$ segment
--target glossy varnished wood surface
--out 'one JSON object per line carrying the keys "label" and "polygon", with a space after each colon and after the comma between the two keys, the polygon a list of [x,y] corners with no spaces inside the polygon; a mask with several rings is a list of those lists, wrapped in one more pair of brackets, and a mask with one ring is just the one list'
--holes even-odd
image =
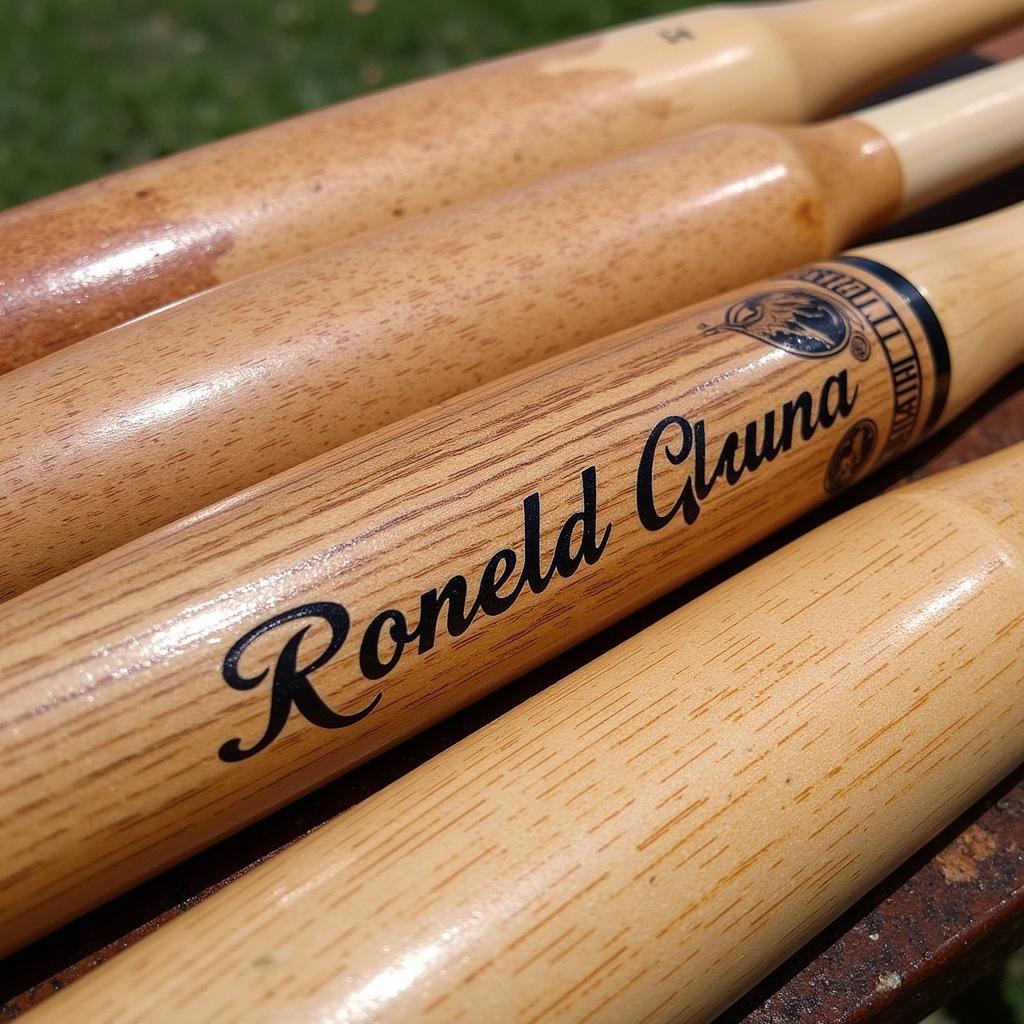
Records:
{"label": "glossy varnished wood surface", "polygon": [[1008,62],[844,119],[809,128],[727,127],[707,131],[318,252],[234,282],[51,355],[0,380],[0,531],[5,539],[0,598],[9,597],[115,547],[358,436],[543,358],[785,268],[829,255],[902,210],[954,193],[1024,159],[1024,63]]}
{"label": "glossy varnished wood surface", "polygon": [[1024,444],[968,466],[891,493],[802,538],[656,624],[332,822],[37,1011],[39,1022],[77,1017],[107,1024],[153,1021],[584,1021],[706,1022],[1024,760],[1023,662],[1024,616]]}
{"label": "glossy varnished wood surface", "polygon": [[725,119],[805,120],[1024,17],[1020,0],[823,0],[754,12],[730,7],[669,17],[471,68],[314,113],[158,161],[0,214],[0,371],[13,367],[178,298],[352,235]]}
{"label": "glossy varnished wood surface", "polygon": [[[780,1022],[832,1020],[860,1024],[918,1024],[931,1012],[948,1005],[952,1016],[970,1018],[978,1006],[992,1006],[997,1021],[1003,1004],[995,995],[1006,972],[1004,961],[1024,945],[1024,771],[1019,769],[941,835],[803,949],[799,954],[744,997],[716,1024],[776,1024]],[[974,990],[970,986],[987,975],[992,975]]]}
{"label": "glossy varnished wood surface", "polygon": [[[900,483],[960,465],[1024,439],[1024,375],[1018,371],[969,413],[925,444],[853,490],[846,497],[757,546],[714,573],[664,599],[552,663],[256,825],[0,963],[0,1004],[8,1018],[16,1017],[204,899],[225,883],[330,818],[360,801],[599,654],[797,536],[853,505]],[[831,948],[814,945],[779,972],[721,1024],[817,1024],[826,1005],[837,1024],[861,1024],[883,1020],[910,1024],[946,999],[988,962],[984,948],[1008,933],[1000,924],[1000,876],[990,876],[982,864],[976,883],[958,882],[960,891],[977,886],[978,910],[939,897],[948,934],[956,935],[953,964],[971,959],[965,973],[927,977],[928,956],[904,955],[901,937],[917,927],[916,914],[935,913],[915,875],[893,881],[900,902],[897,916],[879,919],[893,890],[889,883],[871,894],[839,922],[835,943],[847,932],[853,945],[850,954],[837,957]],[[958,842],[953,831],[925,850],[919,871],[944,879],[941,857]],[[979,821],[995,831],[1000,823],[981,808],[965,816],[959,827],[968,831]],[[901,986],[877,992],[878,976],[890,969],[900,972]],[[997,844],[1010,843],[1006,856],[1012,859],[1013,834],[996,833]],[[1013,797],[1024,804],[1024,783],[1018,784]],[[858,955],[865,941],[874,954],[872,959]]]}
{"label": "glossy varnished wood surface", "polygon": [[[753,287],[549,361],[327,454],[217,507],[94,561],[7,603],[0,728],[7,771],[0,799],[8,826],[3,874],[4,938],[13,946],[371,756],[601,629],[821,503],[843,432],[870,419],[879,439],[870,458],[879,460],[894,417],[894,382],[881,349],[860,363],[853,345],[826,359],[803,359],[721,326],[749,295],[812,286],[786,278]],[[1022,340],[1004,309],[1016,294],[1014,274],[990,275],[990,261],[1020,259],[1012,234],[1024,208],[942,238],[929,237],[904,252],[942,321],[958,328],[950,337],[954,367],[947,418],[1020,359]],[[707,422],[710,466],[730,430],[745,437],[765,414],[782,423],[801,392],[809,409],[852,403],[842,416],[787,444],[784,453],[730,484],[722,479],[692,522],[654,531],[635,511],[640,451],[659,420],[684,413]],[[458,578],[474,601],[484,565],[507,566],[506,547],[526,565],[525,497],[537,493],[538,536],[546,567],[563,528],[589,503],[588,525],[571,529],[572,565],[541,592],[534,587],[448,636],[437,593]],[[326,655],[329,636],[318,607],[304,613],[310,637],[289,639],[315,674],[315,691],[335,714],[360,715],[342,728],[322,729],[307,705],[269,727],[284,691],[265,677],[283,649],[293,608],[329,600],[347,608],[353,638]],[[441,610],[433,642],[409,645],[389,671],[371,675],[359,637],[400,614],[419,629],[432,602]],[[887,284],[873,282],[917,334],[923,390],[914,428],[919,435],[936,393],[936,371],[912,312]],[[679,433],[650,441],[659,510],[670,508],[686,477],[659,453],[679,444]],[[253,681],[226,686],[228,651],[248,634],[240,675]],[[395,655],[386,635],[367,648],[385,662]],[[960,258],[964,233],[980,243],[972,261]]]}
{"label": "glossy varnished wood surface", "polygon": [[[729,1010],[716,1024],[815,1024],[824,1018],[842,1024],[916,1024],[997,965],[1024,941],[1024,770],[1018,770],[935,840]],[[872,493],[963,465],[1024,439],[1024,370],[1012,375],[965,418],[860,490]],[[1024,184],[1024,174],[1005,180],[1001,193],[1012,197]]]}
{"label": "glossy varnished wood surface", "polygon": [[[275,815],[0,963],[0,997],[5,1015],[12,1018],[197,902],[228,879],[439,751],[530,694],[657,617],[779,545],[778,537],[759,545],[724,569],[673,595],[524,679]],[[812,992],[860,991],[864,994],[834,1007],[837,1022],[911,1019],[918,1008],[924,1013],[949,994],[952,974],[945,974],[940,983],[919,987],[921,959],[902,959],[891,929],[879,929],[865,925],[878,959],[870,962],[853,955],[838,960],[814,946],[760,990],[761,1008],[746,1008],[750,1022],[781,1021],[815,1024],[821,1018],[821,1002],[805,995],[808,977]],[[833,515],[842,506],[878,492],[895,483],[964,462],[1024,438],[1024,381],[1018,372],[974,410],[917,451],[854,490],[847,499],[812,516],[812,524]],[[1020,175],[948,207],[942,214],[948,222],[1021,196]],[[970,910],[950,900],[944,907],[945,919],[965,951],[990,937],[972,921]],[[977,881],[980,923],[998,918],[1000,876],[989,876],[982,870]],[[917,882],[897,879],[892,883],[903,900],[898,913],[912,917],[927,912]],[[853,932],[882,906],[892,887],[885,886],[838,925]],[[877,992],[878,963],[902,965],[902,986],[883,993]],[[963,828],[972,827],[982,810],[966,817]],[[921,870],[943,875],[936,860]],[[934,858],[942,855],[945,843],[928,848]],[[810,525],[805,522],[783,534],[790,537]],[[1023,783],[1014,790],[1014,799],[1022,802]],[[999,829],[999,821],[985,818],[987,828]],[[1013,835],[997,837],[1012,848]],[[803,980],[794,975],[799,967],[807,968]],[[921,227],[934,225],[932,217]]]}
{"label": "glossy varnished wood surface", "polygon": [[[0,797],[8,828],[2,878],[5,942],[14,943],[188,853],[444,716],[719,562],[825,500],[825,476],[843,432],[857,421],[874,423],[876,461],[894,424],[893,379],[882,350],[861,364],[850,347],[829,359],[804,359],[722,326],[747,296],[797,287],[779,278],[561,356],[326,454],[222,504],[102,557],[7,603],[0,723],[6,774]],[[679,445],[683,424],[671,425],[662,439],[650,433],[665,416],[686,414],[707,422],[709,466],[729,432],[748,437],[764,415],[781,425],[802,393],[809,422],[837,418],[802,438],[791,426],[785,453],[746,475],[740,487],[722,479],[687,527],[678,512],[670,529],[643,525],[638,511],[638,460],[646,445],[659,515],[672,506],[690,469],[674,469],[664,453]],[[316,692],[333,712],[356,717],[340,731],[314,726],[315,711],[289,713],[279,740],[267,720],[284,691],[265,678],[291,627],[270,628],[271,621],[313,601],[344,604],[352,638],[316,666]],[[542,552],[535,573],[555,575],[542,595],[535,584],[457,632],[436,595],[456,576],[474,602],[484,565],[525,568],[532,531]],[[958,334],[956,353],[997,377],[1021,350],[986,324],[984,352],[971,335]],[[889,286],[877,284],[917,333],[924,387],[915,429],[919,435],[938,386],[922,330]],[[380,613],[389,608],[433,642],[397,648],[386,636],[364,643]],[[318,609],[308,611],[300,664],[314,664],[332,638]],[[225,686],[228,650],[249,634],[239,674],[253,683]],[[943,246],[929,239],[919,245],[939,286]],[[964,285],[960,280],[944,298],[938,286],[932,304],[953,314]],[[564,533],[570,569],[546,569]],[[977,397],[955,377],[951,412]],[[429,628],[422,595],[432,594],[441,622]],[[527,528],[526,498],[535,493],[537,526]],[[563,528],[586,509],[586,525]]]}
{"label": "glossy varnished wood surface", "polygon": [[4,537],[0,600],[307,459],[485,382],[586,342],[792,266],[829,255],[888,221],[902,202],[899,160],[878,135],[853,120],[812,128],[726,127],[705,132],[380,233],[265,271],[90,339],[0,378],[0,532]]}

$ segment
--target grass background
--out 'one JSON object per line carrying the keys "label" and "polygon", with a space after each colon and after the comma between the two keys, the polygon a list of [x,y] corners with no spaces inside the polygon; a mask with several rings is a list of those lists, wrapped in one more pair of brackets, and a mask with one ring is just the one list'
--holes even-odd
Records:
{"label": "grass background", "polygon": [[[139,162],[380,87],[502,53],[628,20],[697,5],[683,0],[141,0],[0,0],[0,209]],[[941,1019],[966,1024],[1024,1024],[1024,954],[1020,955],[945,1011]]]}

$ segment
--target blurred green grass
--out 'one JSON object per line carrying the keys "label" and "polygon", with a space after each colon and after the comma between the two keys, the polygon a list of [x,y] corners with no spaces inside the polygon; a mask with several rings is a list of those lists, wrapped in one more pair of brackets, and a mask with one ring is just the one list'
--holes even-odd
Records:
{"label": "blurred green grass", "polygon": [[1024,1019],[1024,949],[1008,961],[1000,971],[987,978],[983,979],[956,998],[949,1007],[929,1018],[925,1024],[1020,1024]]}
{"label": "blurred green grass", "polygon": [[[0,0],[0,209],[127,166],[364,92],[491,56],[631,20],[699,4],[702,0],[220,0]],[[1024,1024],[1024,957],[1023,953],[951,1006],[944,1018],[962,1024]]]}

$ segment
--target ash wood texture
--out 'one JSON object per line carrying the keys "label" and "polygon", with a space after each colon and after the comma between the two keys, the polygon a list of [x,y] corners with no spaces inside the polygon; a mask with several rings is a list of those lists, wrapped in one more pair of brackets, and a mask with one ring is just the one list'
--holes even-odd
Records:
{"label": "ash wood texture", "polygon": [[[947,469],[1024,440],[1024,367],[1008,376],[962,417],[844,495],[707,574],[515,682],[238,833],[61,928],[0,962],[0,1013],[11,1020],[194,905],[239,874],[417,766],[565,675],[815,526],[900,483]],[[781,1016],[793,1024],[820,1024],[824,1011],[833,1014],[835,1024],[914,1024],[1019,946],[1019,914],[1024,901],[1024,785],[1018,772],[906,864],[717,1021],[722,1024],[775,1021]],[[902,224],[894,234],[918,233],[979,216],[1019,199],[1023,177],[1021,170]],[[941,866],[944,850],[975,825],[993,833],[1002,852],[980,866],[977,880],[947,884]],[[916,89],[978,67],[977,59],[966,55],[909,80]],[[900,972],[904,983],[897,989],[877,994],[879,962]],[[827,950],[823,946],[844,933],[851,939]],[[926,976],[920,972],[936,962],[943,966]],[[879,927],[879,914],[896,924]],[[998,800],[997,814],[985,810]],[[865,945],[877,959],[862,955]]]}
{"label": "ash wood texture", "polygon": [[[532,362],[773,272],[830,253],[925,196],[931,201],[1024,159],[1024,65],[1011,63],[944,86],[939,102],[928,92],[816,128],[727,127],[706,132],[292,261],[78,344],[0,380],[0,531],[6,539],[0,597],[10,596],[117,546],[362,434]],[[944,147],[956,154],[921,178],[919,160]],[[984,146],[964,145],[961,107]],[[873,119],[885,124],[884,136],[862,126]]]}
{"label": "ash wood texture", "polygon": [[[812,508],[921,436],[929,422],[944,423],[1021,357],[1022,341],[1015,317],[1022,207],[952,232],[894,245],[895,268],[913,265],[939,319],[948,325],[953,374],[945,404],[934,331],[884,267],[862,261],[815,265],[569,353],[379,431],[40,586],[3,607],[9,640],[0,652],[0,753],[5,765],[0,814],[8,824],[0,885],[0,933],[12,948],[380,751],[579,641]],[[766,326],[777,343],[842,346],[799,356],[753,336]],[[792,299],[810,320],[795,325],[787,319]],[[892,265],[888,246],[863,251]]]}
{"label": "ash wood texture", "polygon": [[909,488],[859,508],[793,544],[602,657],[284,852],[36,1011],[37,1021],[356,1021],[707,1021],[1024,760],[1024,665],[1018,655],[1024,635],[1024,445]]}
{"label": "ash wood texture", "polygon": [[[715,1024],[819,1024],[824,1017],[837,1024],[915,1024],[1019,947],[1024,918],[1024,777],[1018,771],[717,1020]],[[948,469],[1024,439],[1024,368],[1006,378],[964,416],[843,496],[731,561],[529,675],[261,821],[0,962],[0,1015],[12,1020],[202,900],[239,875],[550,685],[803,533],[895,485]],[[980,827],[992,836],[998,851],[980,864],[974,880],[946,879],[950,853],[970,846]],[[900,972],[901,987],[877,993],[880,974]],[[930,226],[945,222],[930,214]],[[999,205],[987,188],[985,200]]]}
{"label": "ash wood texture", "polygon": [[723,127],[294,260],[72,346],[0,379],[0,530],[5,538],[0,597],[9,597],[82,562],[356,437],[548,356],[780,270],[827,255],[888,220],[900,204],[901,178],[895,155],[878,135],[850,120],[819,128]]}
{"label": "ash wood texture", "polygon": [[658,19],[463,70],[300,117],[130,170],[9,211],[0,217],[0,369],[8,369],[176,299],[361,232],[650,143],[721,119],[807,120],[1024,17],[1021,0],[819,0],[815,3],[748,8],[728,6]]}

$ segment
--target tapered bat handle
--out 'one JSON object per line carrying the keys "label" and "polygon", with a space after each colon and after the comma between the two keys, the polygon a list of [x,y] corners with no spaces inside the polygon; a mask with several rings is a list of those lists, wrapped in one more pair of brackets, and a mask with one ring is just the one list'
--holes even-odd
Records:
{"label": "tapered bat handle", "polygon": [[275,857],[43,1005],[34,1020],[88,1020],[99,1024],[188,1020],[492,1021],[707,1022],[810,938],[1024,760],[1024,659],[1024,444],[996,456],[873,500],[777,552],[522,705]]}
{"label": "tapered bat handle", "polygon": [[875,129],[891,143],[899,158],[903,180],[903,197],[900,214],[912,213],[948,195],[949,181],[969,173],[979,180],[999,174],[1024,160],[1024,144],[1018,130],[1024,119],[1024,58],[1020,58],[922,93],[911,111],[901,99],[859,114],[857,119]]}
{"label": "tapered bat handle", "polygon": [[[0,872],[0,937],[13,946],[338,774],[549,658],[838,493],[954,415],[986,372],[994,380],[1024,349],[1016,317],[991,312],[1020,296],[980,273],[998,254],[1021,274],[1024,251],[1004,240],[1020,238],[1021,206],[980,227],[917,240],[929,297],[901,272],[915,250],[905,242],[865,255],[811,264],[540,364],[321,456],[221,504],[86,564],[5,604],[0,661],[0,818],[7,823]],[[991,311],[973,334],[945,332],[941,315],[965,325],[958,305]]]}
{"label": "tapered bat handle", "polygon": [[[947,149],[952,155],[928,175],[927,198],[936,199],[1024,159],[1024,62],[1013,62],[940,88],[942,118],[929,91],[823,126],[788,128],[730,126],[690,136],[269,269],[82,343],[0,380],[0,531],[5,539],[0,598],[5,598],[362,434],[537,360],[771,273],[826,256],[921,199],[921,156]],[[962,145],[962,107],[985,147]],[[110,499],[131,479],[131,501]]]}
{"label": "tapered bat handle", "polygon": [[9,369],[163,304],[361,232],[648,144],[715,121],[740,118],[785,121],[808,119],[847,99],[1024,18],[1024,0],[819,0],[807,4],[729,5],[664,17],[453,73],[324,110],[177,155],[12,210],[0,217],[0,370]]}
{"label": "tapered bat handle", "polygon": [[[966,224],[931,233],[920,240],[902,239],[852,250],[849,255],[854,260],[880,261],[907,281],[911,281],[937,317],[950,344],[953,370],[949,380],[949,403],[939,425],[947,422],[960,410],[975,402],[991,385],[992,381],[1015,369],[1024,359],[1024,332],[1020,319],[1021,277],[1024,266],[1021,241],[1024,236],[1024,202]],[[926,239],[933,244],[919,244]]]}

